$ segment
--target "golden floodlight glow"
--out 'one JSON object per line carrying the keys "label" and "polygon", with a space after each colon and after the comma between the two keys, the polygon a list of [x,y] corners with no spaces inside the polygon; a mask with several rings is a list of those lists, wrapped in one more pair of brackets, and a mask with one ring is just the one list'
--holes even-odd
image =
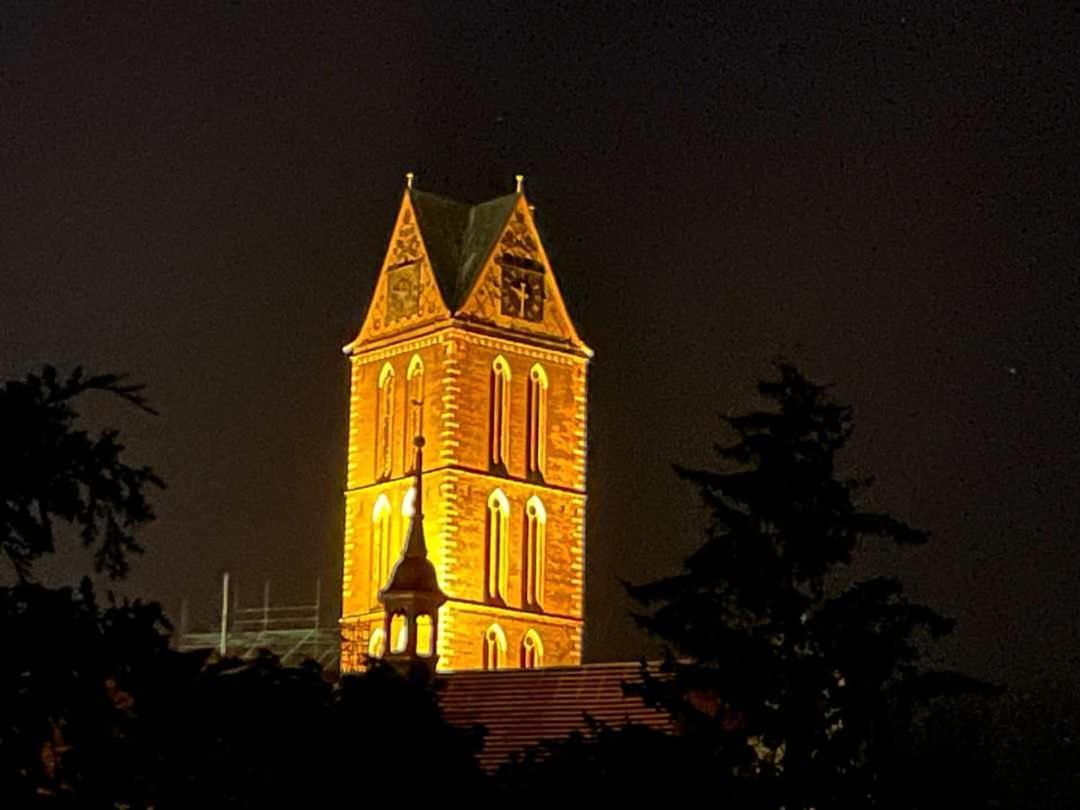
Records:
{"label": "golden floodlight glow", "polygon": [[[411,182],[404,192],[387,254],[364,323],[356,339],[344,347],[350,362],[350,381],[342,620],[342,670],[360,669],[365,656],[415,646],[421,654],[435,644],[439,669],[579,665],[583,627],[587,365],[592,353],[579,338],[568,315],[523,190],[472,208],[419,190]],[[429,557],[446,601],[438,611],[437,625],[418,619],[413,641],[397,616],[387,636],[379,593],[388,583],[416,515],[422,513]],[[425,437],[422,504],[416,503],[411,446],[415,435]]]}

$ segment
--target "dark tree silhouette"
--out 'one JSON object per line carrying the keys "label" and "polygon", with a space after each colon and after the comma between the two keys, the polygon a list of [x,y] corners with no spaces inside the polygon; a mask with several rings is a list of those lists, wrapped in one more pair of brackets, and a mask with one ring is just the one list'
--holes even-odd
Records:
{"label": "dark tree silhouette", "polygon": [[711,753],[715,767],[757,785],[757,798],[766,805],[788,809],[890,806],[890,762],[899,732],[917,701],[949,691],[974,687],[974,682],[956,675],[924,671],[918,665],[920,639],[948,634],[954,623],[930,609],[909,602],[896,578],[880,577],[842,587],[839,576],[863,541],[921,545],[929,536],[893,517],[861,509],[858,497],[866,482],[843,477],[834,461],[853,430],[851,409],[830,399],[827,389],[812,383],[791,365],[780,364],[778,380],[761,382],[758,390],[772,408],[724,419],[735,440],[715,447],[720,470],[675,469],[699,490],[711,516],[704,545],[689,557],[678,574],[628,589],[642,609],[637,619],[647,631],[665,642],[667,679],[645,678],[643,689],[647,699],[672,711],[687,738]]}
{"label": "dark tree silhouette", "polygon": [[509,800],[529,806],[564,802],[571,796],[577,802],[627,803],[632,807],[655,803],[665,807],[675,797],[711,797],[722,807],[758,810],[757,798],[731,770],[717,771],[713,757],[693,740],[636,724],[610,726],[587,719],[587,732],[575,732],[565,739],[549,740],[502,765],[495,775],[496,784]]}
{"label": "dark tree silhouette", "polygon": [[86,579],[79,589],[49,589],[31,582],[0,589],[0,636],[4,645],[0,665],[0,795],[17,806],[80,798],[90,806],[113,806],[96,800],[126,793],[117,787],[138,778],[139,741],[135,726],[134,701],[173,655],[168,649],[168,627],[158,607],[135,602],[100,608]]}
{"label": "dark tree silhouette", "polygon": [[479,790],[482,778],[475,759],[482,738],[476,732],[455,728],[444,721],[429,681],[406,678],[383,666],[333,682],[314,662],[287,668],[269,653],[250,661],[217,658],[209,651],[181,653],[168,647],[168,627],[156,605],[125,604],[100,607],[85,580],[79,591],[24,584],[0,590],[0,636],[6,643],[0,666],[0,806],[178,808],[205,807],[245,808],[355,803],[408,795],[412,799]]}
{"label": "dark tree silhouette", "polygon": [[39,374],[31,373],[23,380],[7,381],[0,389],[0,545],[20,580],[31,579],[33,562],[56,549],[58,523],[69,525],[78,533],[84,546],[94,547],[95,569],[115,578],[128,573],[128,555],[142,551],[133,533],[154,517],[146,490],[165,486],[149,467],[128,464],[116,430],[108,429],[93,437],[79,426],[77,399],[90,392],[110,394],[148,413],[155,413],[143,395],[143,386],[126,383],[124,377],[112,374],[86,375],[78,368],[65,378],[49,365]]}
{"label": "dark tree silhouette", "polygon": [[481,740],[476,734],[450,726],[442,718],[433,690],[427,680],[409,679],[382,665],[332,683],[313,661],[299,667],[284,667],[269,654],[251,661],[211,660],[190,678],[182,667],[177,678],[155,680],[153,694],[134,704],[145,727],[143,737],[155,757],[140,769],[147,777],[147,795],[160,808],[345,805],[404,797],[417,801],[451,794],[476,793],[481,777],[474,757]]}
{"label": "dark tree silhouette", "polygon": [[130,555],[141,550],[134,533],[154,517],[147,493],[163,483],[149,468],[129,465],[115,429],[93,437],[80,428],[76,402],[85,392],[104,392],[152,414],[141,388],[116,375],[85,376],[78,370],[63,380],[53,368],[0,386],[0,545],[16,571],[18,582],[0,592],[0,807],[111,807],[154,808],[313,806],[406,796],[414,800],[450,792],[475,792],[481,779],[475,756],[480,743],[479,733],[457,729],[444,722],[430,683],[375,666],[365,674],[334,680],[313,663],[290,669],[268,654],[251,661],[219,660],[210,651],[183,653],[169,648],[170,627],[158,605],[133,602],[100,606],[87,578],[78,589],[49,589],[33,581],[33,563],[57,549],[61,524],[70,526],[94,552],[95,569],[116,578],[127,574]]}

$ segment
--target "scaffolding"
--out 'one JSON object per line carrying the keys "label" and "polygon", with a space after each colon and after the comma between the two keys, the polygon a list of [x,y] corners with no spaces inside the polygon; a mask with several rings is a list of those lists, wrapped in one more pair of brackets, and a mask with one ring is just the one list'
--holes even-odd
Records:
{"label": "scaffolding", "polygon": [[340,635],[336,625],[325,625],[321,615],[321,581],[316,578],[314,603],[274,607],[270,600],[270,580],[264,582],[262,606],[245,608],[239,604],[237,590],[227,571],[223,576],[219,620],[214,628],[193,630],[188,627],[188,608],[186,598],[181,605],[178,648],[183,651],[214,648],[221,657],[253,658],[262,650],[268,651],[278,657],[285,666],[296,666],[306,660],[314,660],[327,669],[337,669],[340,650]]}

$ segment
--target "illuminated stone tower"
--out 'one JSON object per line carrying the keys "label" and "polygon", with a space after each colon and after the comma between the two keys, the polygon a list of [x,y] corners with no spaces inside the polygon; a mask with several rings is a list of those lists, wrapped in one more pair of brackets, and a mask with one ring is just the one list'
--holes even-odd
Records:
{"label": "illuminated stone tower", "polygon": [[409,635],[386,623],[379,596],[401,554],[415,506],[413,436],[426,436],[422,501],[428,553],[447,601],[439,608],[436,650],[440,670],[580,664],[583,606],[587,362],[591,355],[570,321],[519,179],[517,192],[473,207],[414,189],[410,175],[369,310],[359,334],[345,349],[351,364],[351,382],[343,589],[343,670],[359,668],[365,655],[394,651]]}

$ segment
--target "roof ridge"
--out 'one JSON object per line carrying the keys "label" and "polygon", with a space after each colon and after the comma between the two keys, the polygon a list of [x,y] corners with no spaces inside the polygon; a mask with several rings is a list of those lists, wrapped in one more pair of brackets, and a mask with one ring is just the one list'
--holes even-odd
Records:
{"label": "roof ridge", "polygon": [[474,203],[461,200],[423,189],[414,188],[409,189],[410,193],[414,195],[420,195],[444,203],[449,203],[464,208],[472,209],[488,205],[495,202],[509,198],[519,196],[520,192],[513,192],[486,199],[480,202]]}

